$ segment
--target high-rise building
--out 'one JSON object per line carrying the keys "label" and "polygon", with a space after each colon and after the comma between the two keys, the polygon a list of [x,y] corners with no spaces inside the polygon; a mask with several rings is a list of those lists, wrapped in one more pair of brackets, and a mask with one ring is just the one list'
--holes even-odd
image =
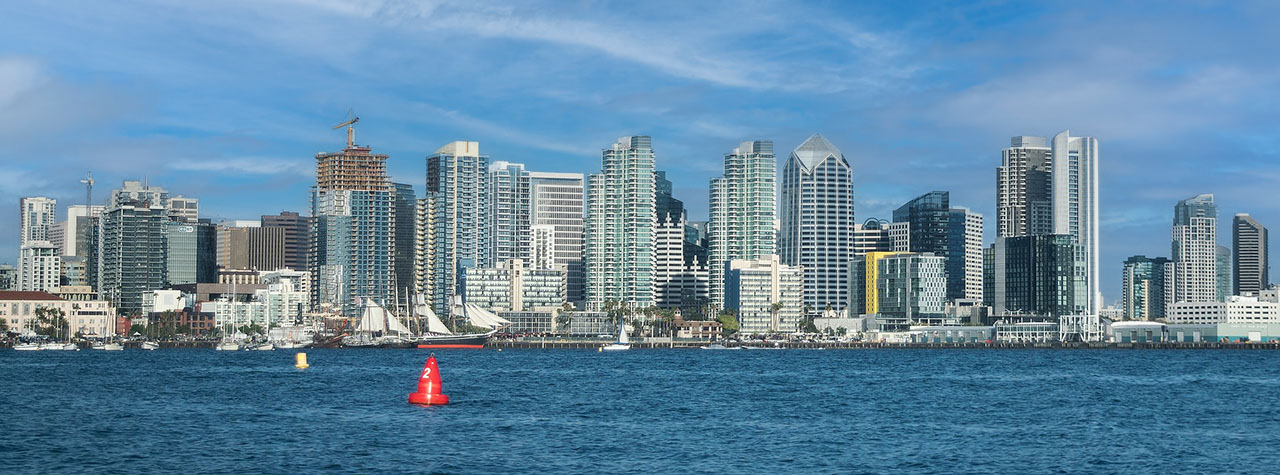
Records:
{"label": "high-rise building", "polygon": [[1012,138],[1010,147],[1003,150],[1001,166],[997,168],[997,237],[1003,237],[1049,234],[1053,232],[1052,185],[1052,151],[1044,137],[1018,136]]}
{"label": "high-rise building", "polygon": [[436,313],[444,314],[449,308],[453,296],[458,295],[462,267],[495,267],[489,264],[491,240],[489,230],[490,197],[488,156],[479,154],[478,142],[456,141],[445,145],[427,158],[427,173],[426,192],[434,215],[430,221],[432,228],[430,232],[433,248],[430,279],[432,283],[431,301]]}
{"label": "high-rise building", "polygon": [[97,244],[90,252],[87,265],[91,284],[104,299],[113,303],[122,315],[134,315],[143,312],[143,295],[164,288],[168,266],[167,259],[168,193],[161,187],[151,186],[138,181],[125,181],[120,189],[114,190],[91,233],[89,241]]}
{"label": "high-rise building", "polygon": [[853,243],[853,256],[859,256],[871,252],[910,252],[910,222],[898,222],[892,223],[875,218],[870,218],[860,225],[855,225]]}
{"label": "high-rise building", "polygon": [[256,226],[247,228],[247,241],[248,269],[264,271],[276,270],[284,268],[286,255],[285,244],[285,229],[280,227],[266,227]]}
{"label": "high-rise building", "polygon": [[432,198],[420,198],[416,200],[415,213],[414,282],[414,295],[422,295],[431,298],[431,293],[435,290],[434,273],[434,242],[433,238],[434,226],[434,202]]}
{"label": "high-rise building", "polygon": [[553,226],[554,238],[551,267],[564,266],[567,272],[566,279],[567,299],[579,308],[585,308],[585,275],[583,258],[584,238],[584,179],[582,174],[567,173],[530,172],[531,211],[530,226]]}
{"label": "high-rise building", "polygon": [[297,271],[309,272],[310,268],[308,260],[310,235],[311,231],[311,217],[301,216],[297,212],[283,211],[277,215],[265,215],[261,217],[260,224],[263,228],[277,227],[283,229],[284,237],[284,267]]}
{"label": "high-rise building", "polygon": [[657,171],[655,178],[657,221],[654,231],[654,304],[663,308],[701,308],[707,301],[707,281],[706,254],[699,251],[706,250],[695,242],[690,242],[690,237],[697,241],[697,229],[687,226],[686,215],[682,202],[672,196],[673,187],[663,171]]}
{"label": "high-rise building", "polygon": [[1181,201],[1175,206],[1172,230],[1172,258],[1174,262],[1173,299],[1170,303],[1185,302],[1211,302],[1218,301],[1218,284],[1216,223],[1218,211],[1212,194],[1202,194]]}
{"label": "high-rise building", "polygon": [[776,254],[777,237],[776,226],[776,160],[773,141],[757,140],[742,143],[724,156],[722,177],[711,179],[709,218],[707,226],[709,288],[710,303],[717,308],[724,307],[724,278],[728,263],[733,260],[756,260]]}
{"label": "high-rise building", "polygon": [[[1004,149],[1001,166],[997,168],[997,237],[1016,237],[1054,234],[1071,236],[1083,248],[1085,267],[1084,291],[1087,295],[1084,313],[1097,316],[1101,308],[1099,265],[1098,178],[1099,162],[1098,141],[1091,137],[1072,137],[1069,131],[1063,131],[1047,141],[1042,137],[1021,136],[1013,137],[1009,148]],[[1075,280],[1064,275],[1064,280]]]}
{"label": "high-rise building", "polygon": [[1097,316],[1101,308],[1099,250],[1099,154],[1098,141],[1091,137],[1072,137],[1069,130],[1057,134],[1052,141],[1052,201],[1054,233],[1070,235],[1082,246],[1086,265],[1085,280],[1087,298],[1086,313]]}
{"label": "high-rise building", "polygon": [[25,197],[20,199],[20,246],[35,242],[51,242],[50,237],[51,228],[56,224],[56,199],[44,197]]}
{"label": "high-rise building", "polygon": [[556,248],[556,228],[552,225],[535,225],[530,227],[531,242],[530,253],[530,269],[553,269],[557,268],[555,252]]}
{"label": "high-rise building", "polygon": [[56,291],[60,284],[61,266],[60,255],[61,248],[46,240],[34,240],[23,244],[20,249],[18,274],[19,278],[18,290],[25,291],[42,291],[49,292]]}
{"label": "high-rise building", "polygon": [[18,286],[18,272],[16,268],[11,265],[5,264],[0,264],[0,290],[16,290]]}
{"label": "high-rise building", "polygon": [[1232,294],[1233,283],[1232,256],[1231,249],[1217,244],[1216,249],[1216,297],[1218,302],[1225,302]]}
{"label": "high-rise building", "polygon": [[734,260],[729,262],[725,282],[725,308],[736,311],[741,334],[792,333],[797,332],[804,315],[804,305],[802,297],[803,275],[801,269],[782,264],[777,256],[771,255],[755,260]]}
{"label": "high-rise building", "polygon": [[994,316],[1024,315],[1050,317],[1086,314],[1088,307],[1086,279],[1087,258],[1082,245],[1078,244],[1072,236],[1053,234],[998,238],[993,247],[991,263],[988,267],[988,277],[993,279],[991,303]]}
{"label": "high-rise building", "polygon": [[71,256],[88,257],[89,248],[97,245],[87,239],[92,219],[99,216],[104,208],[100,205],[87,206],[83,205],[73,205],[68,207],[67,212],[66,228],[63,240],[64,246],[63,255]]}
{"label": "high-rise building", "polygon": [[488,256],[484,265],[491,266],[513,259],[529,259],[531,207],[530,176],[523,164],[496,161],[489,165],[489,205],[488,230],[490,243]]}
{"label": "high-rise building", "polygon": [[212,283],[217,282],[217,252],[216,248],[217,228],[204,219],[193,222],[175,221],[168,221],[165,226],[167,248],[166,255],[166,284],[170,286],[183,284]]}
{"label": "high-rise building", "polygon": [[1234,216],[1233,223],[1233,237],[1234,263],[1232,270],[1234,277],[1233,295],[1243,295],[1247,293],[1257,293],[1269,287],[1269,238],[1267,229],[1255,220],[1248,214],[1241,213]]}
{"label": "high-rise building", "polygon": [[804,303],[810,313],[821,312],[829,307],[838,312],[846,303],[847,297],[849,260],[853,258],[854,210],[853,173],[849,163],[835,146],[816,133],[793,151],[782,171],[779,196],[779,210],[780,222],[778,251],[784,265],[802,268],[804,276]]}
{"label": "high-rise building", "polygon": [[393,235],[393,285],[397,292],[407,295],[416,288],[415,275],[415,258],[417,213],[417,201],[412,184],[394,183],[393,208],[394,212]]}
{"label": "high-rise building", "polygon": [[623,136],[609,148],[603,150],[601,173],[590,174],[585,226],[586,306],[589,310],[599,309],[611,301],[633,307],[647,307],[653,303],[655,254],[654,233],[657,222],[655,156],[650,136]]}
{"label": "high-rise building", "polygon": [[348,315],[354,315],[356,310],[355,297],[371,298],[384,303],[392,297],[393,260],[393,190],[386,174],[386,154],[371,154],[371,148],[353,144],[353,131],[349,129],[347,146],[341,152],[316,154],[317,182],[311,193],[312,232],[310,261],[312,276],[312,304],[335,306]]}
{"label": "high-rise building", "polygon": [[1136,320],[1152,320],[1165,318],[1165,304],[1169,301],[1172,288],[1170,279],[1173,271],[1173,264],[1169,259],[1161,257],[1151,258],[1144,256],[1133,256],[1125,261],[1123,270],[1122,309],[1125,318]]}
{"label": "high-rise building", "polygon": [[982,216],[965,208],[951,208],[947,191],[934,191],[917,197],[895,210],[893,214],[895,222],[907,223],[910,235],[909,246],[911,252],[927,253],[946,258],[947,288],[947,299],[952,301],[960,299],[982,299],[982,245],[983,225]]}
{"label": "high-rise building", "polygon": [[168,214],[171,219],[179,222],[190,223],[194,223],[198,221],[199,212],[198,211],[198,199],[179,196],[170,196],[168,204]]}

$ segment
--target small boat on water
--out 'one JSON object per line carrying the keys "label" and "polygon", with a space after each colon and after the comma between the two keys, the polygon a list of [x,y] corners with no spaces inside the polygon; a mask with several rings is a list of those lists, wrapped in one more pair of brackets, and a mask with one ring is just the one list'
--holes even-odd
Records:
{"label": "small boat on water", "polygon": [[721,344],[714,343],[709,345],[701,347],[701,349],[706,350],[740,350],[740,347],[727,347]]}
{"label": "small boat on water", "polygon": [[63,343],[53,342],[40,345],[40,351],[79,351],[78,346],[73,343]]}
{"label": "small boat on water", "polygon": [[147,340],[141,343],[140,349],[150,351],[159,349],[160,345],[156,342]]}
{"label": "small boat on water", "polygon": [[39,344],[31,342],[26,343],[22,343],[16,344],[11,348],[16,351],[38,351],[42,349]]}
{"label": "small boat on water", "polygon": [[272,343],[268,342],[264,342],[260,343],[255,343],[247,345],[244,348],[245,351],[271,351],[275,349],[275,347]]}
{"label": "small boat on water", "polygon": [[625,324],[620,322],[619,325],[619,337],[617,342],[602,347],[602,351],[619,351],[632,349],[629,343],[629,338],[625,329]]}
{"label": "small boat on water", "polygon": [[237,351],[241,349],[241,345],[237,342],[229,340],[221,342],[215,346],[215,350],[220,351]]}

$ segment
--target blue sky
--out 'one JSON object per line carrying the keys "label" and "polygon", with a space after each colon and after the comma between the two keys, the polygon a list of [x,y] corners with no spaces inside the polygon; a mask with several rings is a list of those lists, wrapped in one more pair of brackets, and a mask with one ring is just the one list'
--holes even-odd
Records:
{"label": "blue sky", "polygon": [[477,140],[492,159],[524,162],[533,170],[597,172],[600,150],[621,135],[652,134],[660,168],[668,171],[694,219],[706,219],[707,181],[720,171],[722,155],[742,140],[773,139],[782,158],[813,131],[826,135],[854,163],[857,218],[887,217],[898,204],[929,190],[949,190],[954,204],[981,211],[993,228],[995,168],[1011,135],[1050,135],[1065,129],[1101,140],[1103,289],[1108,302],[1119,298],[1120,261],[1131,254],[1168,255],[1172,206],[1177,200],[1202,192],[1215,192],[1222,210],[1220,242],[1230,245],[1229,215],[1248,211],[1265,225],[1280,224],[1280,135],[1277,4],[1265,2],[1120,3],[1116,2],[813,2],[536,2],[252,1],[21,2],[7,6],[0,23],[0,203],[0,262],[16,261],[18,197],[52,195],[64,206],[84,201],[78,180],[90,169],[98,179],[97,199],[126,179],[147,178],[177,194],[200,197],[202,215],[217,219],[249,219],[283,210],[304,210],[316,152],[338,150],[345,134],[331,129],[352,107],[361,118],[356,140],[388,155],[393,179],[423,187],[426,155],[450,140]]}

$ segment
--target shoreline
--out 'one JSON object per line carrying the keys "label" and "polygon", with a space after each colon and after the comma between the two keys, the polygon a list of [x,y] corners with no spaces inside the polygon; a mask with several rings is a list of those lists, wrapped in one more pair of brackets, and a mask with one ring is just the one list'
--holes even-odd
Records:
{"label": "shoreline", "polygon": [[[847,350],[908,349],[1051,349],[1074,350],[1280,350],[1280,341],[1260,343],[1216,342],[1186,343],[1182,342],[1149,342],[1123,343],[1107,342],[1091,343],[1069,342],[1035,342],[1021,343],[1011,342],[901,343],[879,342],[775,342],[744,343],[697,341],[676,341],[644,342],[630,342],[632,349],[641,350],[669,349],[674,350],[697,350],[712,344],[723,345],[725,350]],[[594,340],[550,340],[546,341],[528,340],[499,340],[486,342],[484,350],[518,349],[575,349],[596,351],[600,348],[611,343]],[[211,350],[217,345],[217,341],[161,341],[161,349],[188,349]],[[332,349],[370,349],[366,348],[347,348],[339,346],[302,348],[293,350]],[[125,349],[138,350],[140,342],[125,342]],[[0,344],[0,349],[11,349],[11,343]],[[378,349],[420,349],[411,348],[373,348]],[[81,350],[91,351],[86,345],[82,345]],[[287,348],[278,351],[292,351]]]}

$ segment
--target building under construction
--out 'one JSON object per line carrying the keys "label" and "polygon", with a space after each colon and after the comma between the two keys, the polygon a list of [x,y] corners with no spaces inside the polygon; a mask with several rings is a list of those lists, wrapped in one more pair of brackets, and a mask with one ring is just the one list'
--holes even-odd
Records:
{"label": "building under construction", "polygon": [[392,294],[394,247],[394,193],[386,173],[387,154],[372,154],[370,147],[361,147],[354,144],[354,124],[359,118],[353,118],[334,128],[348,127],[347,147],[341,152],[316,154],[317,181],[312,190],[311,208],[313,219],[311,243],[312,298],[317,305],[328,304],[348,315],[357,313],[356,298],[370,298],[378,302],[386,302]]}

